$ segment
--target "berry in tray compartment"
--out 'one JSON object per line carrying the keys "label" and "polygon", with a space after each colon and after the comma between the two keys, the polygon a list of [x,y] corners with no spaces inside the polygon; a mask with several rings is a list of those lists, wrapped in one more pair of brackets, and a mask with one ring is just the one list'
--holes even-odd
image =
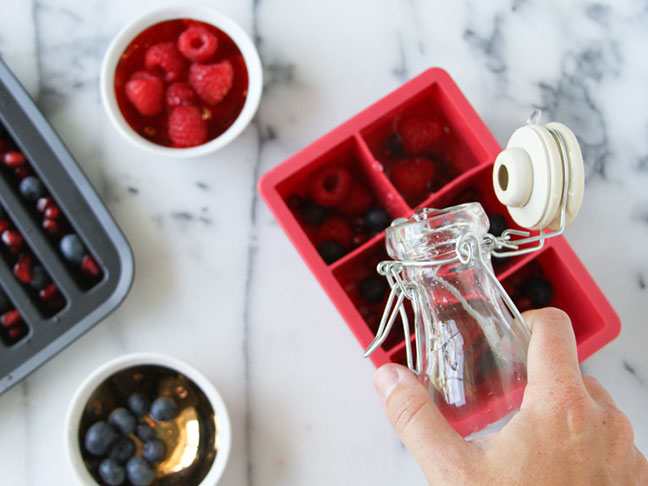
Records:
{"label": "berry in tray compartment", "polygon": [[0,291],[0,340],[8,345],[12,345],[18,342],[28,334],[28,328],[19,312],[15,309],[13,305],[1,288]]}
{"label": "berry in tray compartment", "polygon": [[[339,268],[335,270],[335,276],[342,288],[358,311],[368,328],[375,334],[385,309],[390,290],[385,278],[377,273],[377,265],[382,261],[390,259],[383,248],[385,241],[378,241],[370,248],[352,260],[346,262]],[[381,348],[386,349],[391,349],[403,342],[404,338],[402,323],[399,317]],[[412,324],[413,322],[411,309],[407,309],[410,325],[410,331],[413,332]]]}
{"label": "berry in tray compartment", "polygon": [[[103,272],[93,257],[87,250],[78,236],[74,234],[71,226],[54,200],[49,194],[45,185],[33,172],[28,160],[22,152],[17,149],[9,138],[5,136],[0,144],[0,165],[4,166],[3,171],[15,185],[18,193],[25,203],[33,217],[38,221],[45,232],[64,258],[78,283],[84,288],[89,288],[101,280]],[[23,237],[16,230],[12,230],[2,237],[5,244],[10,251],[15,254],[22,247]],[[43,275],[42,266],[38,265],[33,268],[37,276]],[[0,222],[3,214],[0,213]],[[42,290],[43,286],[36,290]]]}
{"label": "berry in tray compartment", "polygon": [[240,114],[247,98],[248,82],[247,68],[241,52],[231,38],[222,31],[211,25],[190,19],[175,19],[158,23],[141,32],[129,45],[123,53],[115,72],[114,90],[119,108],[127,123],[141,136],[158,145],[181,148],[201,145],[219,136],[231,126]]}
{"label": "berry in tray compartment", "polygon": [[12,225],[3,209],[0,209],[0,253],[7,263],[11,266],[13,275],[23,286],[37,306],[42,314],[48,316],[53,315],[64,307],[65,301],[48,273],[26,244],[23,237]]}
{"label": "berry in tray compartment", "polygon": [[552,283],[544,277],[542,268],[537,261],[532,261],[523,266],[511,275],[502,283],[505,289],[516,305],[521,312],[533,309],[542,308],[551,305],[554,297],[554,288]]}
{"label": "berry in tray compartment", "polygon": [[307,181],[307,189],[305,195],[291,194],[285,202],[294,213],[311,240],[315,245],[320,255],[327,264],[333,263],[355,248],[363,244],[387,227],[392,219],[389,213],[381,207],[367,187],[346,165],[326,165],[311,174]]}

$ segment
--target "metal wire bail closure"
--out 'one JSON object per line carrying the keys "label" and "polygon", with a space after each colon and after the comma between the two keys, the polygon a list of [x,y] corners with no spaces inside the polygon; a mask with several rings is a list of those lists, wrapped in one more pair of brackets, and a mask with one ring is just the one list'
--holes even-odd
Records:
{"label": "metal wire bail closure", "polygon": [[[431,323],[426,322],[421,323],[421,315],[427,321],[427,314],[420,312],[422,290],[418,284],[409,281],[405,278],[404,269],[412,267],[432,267],[457,262],[468,264],[475,259],[497,290],[512,318],[520,323],[529,338],[530,332],[521,314],[508,294],[493,272],[488,262],[489,254],[500,258],[516,256],[540,250],[544,245],[545,240],[563,234],[565,227],[576,216],[582,200],[582,186],[583,172],[582,161],[575,137],[565,126],[553,123],[544,127],[556,141],[556,148],[560,158],[562,188],[557,215],[551,217],[549,225],[557,229],[550,232],[546,231],[544,226],[533,236],[530,231],[507,229],[498,237],[488,233],[481,238],[473,232],[466,232],[457,240],[454,255],[449,258],[425,261],[381,261],[377,267],[378,273],[386,278],[391,290],[375,338],[363,353],[366,358],[384,343],[398,316],[401,318],[405,340],[407,367],[419,377],[423,372],[424,345]],[[405,306],[406,300],[411,304],[414,317],[415,348],[416,360],[414,360],[408,318]],[[540,110],[535,110],[527,121],[527,125],[539,125]],[[415,220],[416,216],[411,219],[400,218],[392,222],[392,226]],[[424,216],[441,210],[426,207],[422,212]],[[494,184],[498,182],[497,174],[494,174]]]}

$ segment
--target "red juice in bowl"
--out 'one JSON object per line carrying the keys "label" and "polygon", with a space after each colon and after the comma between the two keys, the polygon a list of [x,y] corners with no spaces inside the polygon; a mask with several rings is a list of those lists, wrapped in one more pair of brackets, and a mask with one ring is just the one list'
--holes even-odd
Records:
{"label": "red juice in bowl", "polygon": [[206,122],[207,134],[204,143],[211,141],[226,131],[238,117],[245,104],[248,91],[248,71],[242,54],[232,39],[221,30],[209,24],[191,19],[174,19],[155,24],[147,28],[132,40],[121,56],[115,71],[114,86],[117,103],[124,118],[134,131],[146,139],[159,145],[170,147],[176,146],[168,135],[168,120],[172,109],[164,101],[164,107],[160,112],[150,116],[142,114],[129,99],[126,93],[126,85],[135,73],[145,71],[157,76],[163,81],[165,91],[171,84],[180,82],[190,86],[189,75],[190,66],[195,61],[184,59],[185,65],[179,77],[171,82],[165,80],[164,73],[159,67],[147,68],[145,61],[146,53],[150,47],[160,43],[172,43],[176,45],[181,34],[189,28],[196,26],[203,28],[216,37],[218,44],[216,51],[209,58],[199,61],[204,65],[212,65],[227,61],[231,63],[233,70],[233,79],[231,87],[225,97],[217,103],[208,103],[196,95],[194,105],[200,110],[201,118]]}

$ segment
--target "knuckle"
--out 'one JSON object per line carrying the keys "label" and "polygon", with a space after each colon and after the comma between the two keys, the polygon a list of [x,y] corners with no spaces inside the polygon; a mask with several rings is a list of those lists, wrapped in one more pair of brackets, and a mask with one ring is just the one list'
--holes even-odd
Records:
{"label": "knuckle", "polygon": [[605,410],[602,419],[604,425],[608,427],[619,441],[626,443],[634,443],[634,431],[630,419],[625,414],[615,407]]}
{"label": "knuckle", "polygon": [[388,399],[388,408],[390,412],[390,418],[393,426],[397,433],[401,433],[407,430],[408,427],[421,412],[425,406],[428,400],[427,395],[424,395],[416,390],[404,390],[400,392],[397,388]]}

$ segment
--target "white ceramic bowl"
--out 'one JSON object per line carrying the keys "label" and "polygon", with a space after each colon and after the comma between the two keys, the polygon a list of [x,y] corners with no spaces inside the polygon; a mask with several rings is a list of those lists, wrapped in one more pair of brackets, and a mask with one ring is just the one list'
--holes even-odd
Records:
{"label": "white ceramic bowl", "polygon": [[[248,125],[256,112],[260,101],[263,83],[262,65],[257,51],[252,41],[243,29],[229,17],[208,7],[189,4],[157,8],[142,15],[123,28],[116,36],[109,47],[104,57],[100,75],[100,89],[102,102],[110,120],[120,133],[136,146],[160,155],[175,157],[195,157],[211,153],[223,147],[236,138]],[[133,39],[148,27],[163,21],[184,18],[198,20],[212,25],[226,33],[238,47],[245,61],[248,73],[248,93],[243,109],[236,120],[224,133],[212,140],[196,147],[182,148],[172,148],[153,143],[138,134],[125,120],[118,106],[114,90],[114,76],[117,65],[122,54]]]}
{"label": "white ceramic bowl", "polygon": [[65,445],[71,466],[80,485],[85,486],[99,486],[89,472],[81,454],[79,438],[79,427],[82,415],[90,397],[101,384],[108,378],[121,371],[132,367],[144,365],[155,365],[169,368],[178,372],[193,381],[202,391],[213,408],[218,427],[218,452],[207,474],[197,486],[215,486],[221,477],[225,469],[230,454],[232,438],[230,418],[223,400],[211,382],[202,374],[194,368],[179,360],[168,356],[152,353],[134,353],[111,360],[97,369],[85,379],[76,392],[68,409],[65,426]]}

